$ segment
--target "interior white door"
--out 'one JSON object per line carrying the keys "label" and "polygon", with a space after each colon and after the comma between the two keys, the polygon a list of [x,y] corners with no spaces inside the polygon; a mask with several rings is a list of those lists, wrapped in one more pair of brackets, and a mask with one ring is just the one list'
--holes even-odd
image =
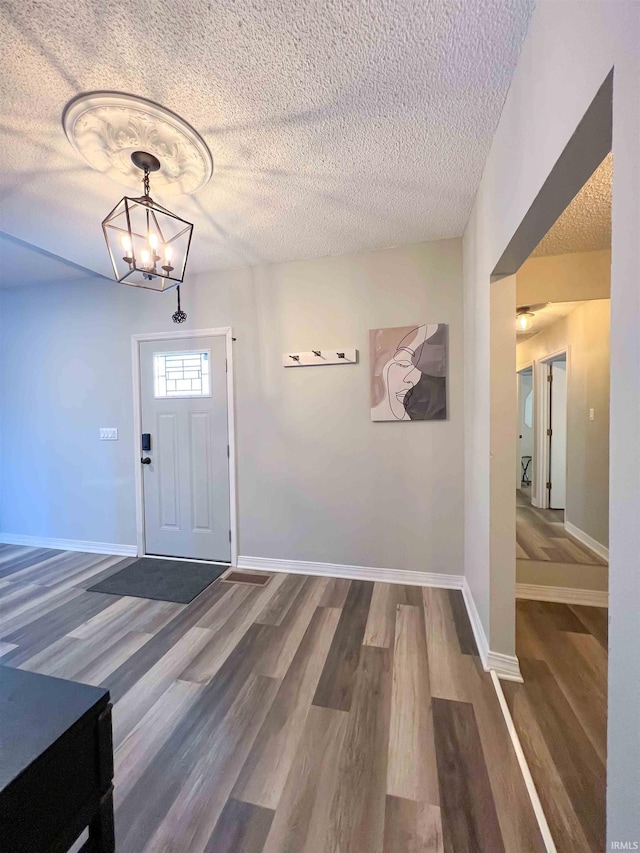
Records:
{"label": "interior white door", "polygon": [[566,359],[551,362],[550,367],[551,382],[550,387],[550,426],[551,430],[549,459],[550,463],[550,474],[549,507],[555,509],[564,509],[566,502],[566,456],[567,434],[567,372]]}
{"label": "interior white door", "polygon": [[143,474],[145,549],[147,554],[226,562],[231,560],[230,527],[229,451],[225,337],[221,336],[204,337],[140,342],[141,417],[142,433],[149,436],[149,450],[140,451]]}

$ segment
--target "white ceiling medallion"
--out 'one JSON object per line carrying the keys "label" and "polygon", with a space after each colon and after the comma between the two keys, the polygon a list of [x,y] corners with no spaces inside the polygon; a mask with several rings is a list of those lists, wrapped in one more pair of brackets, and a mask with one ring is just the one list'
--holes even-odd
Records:
{"label": "white ceiling medallion", "polygon": [[141,175],[131,159],[131,154],[136,151],[144,151],[154,155],[160,162],[160,168],[154,175],[154,186],[163,195],[196,192],[208,182],[213,172],[213,158],[204,140],[188,123],[171,111],[151,101],[123,93],[103,91],[96,91],[80,95],[68,103],[64,111],[62,121],[67,138],[75,149],[91,166],[122,184],[137,187]]}

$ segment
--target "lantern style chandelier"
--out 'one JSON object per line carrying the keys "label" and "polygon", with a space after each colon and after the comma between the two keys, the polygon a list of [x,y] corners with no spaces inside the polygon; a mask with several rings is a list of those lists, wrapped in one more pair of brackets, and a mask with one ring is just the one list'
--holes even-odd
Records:
{"label": "lantern style chandelier", "polygon": [[163,196],[171,194],[187,195],[199,191],[212,178],[213,159],[205,141],[196,130],[177,114],[157,103],[126,93],[107,91],[92,91],[75,96],[64,108],[62,119],[64,131],[70,143],[89,165],[115,181],[131,186],[132,180],[143,179],[143,191],[140,197],[125,195],[101,223],[116,282],[160,292],[177,287],[178,309],[172,318],[176,323],[185,322],[186,316],[180,305],[180,285],[184,279],[194,226],[151,198],[150,175]]}
{"label": "lantern style chandelier", "polygon": [[109,252],[116,280],[121,283],[159,291],[165,291],[183,282],[190,247],[193,225],[155,202],[150,195],[150,173],[160,170],[160,162],[156,156],[144,151],[134,151],[131,155],[132,163],[143,172],[143,195],[137,198],[124,196],[101,223]]}

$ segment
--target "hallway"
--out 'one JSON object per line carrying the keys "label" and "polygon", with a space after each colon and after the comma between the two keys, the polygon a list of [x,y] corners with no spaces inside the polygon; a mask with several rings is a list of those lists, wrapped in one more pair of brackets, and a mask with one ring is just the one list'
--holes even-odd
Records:
{"label": "hallway", "polygon": [[583,565],[595,565],[606,566],[607,562],[566,532],[564,526],[564,510],[539,509],[531,505],[529,493],[530,489],[523,488],[516,491],[516,559]]}

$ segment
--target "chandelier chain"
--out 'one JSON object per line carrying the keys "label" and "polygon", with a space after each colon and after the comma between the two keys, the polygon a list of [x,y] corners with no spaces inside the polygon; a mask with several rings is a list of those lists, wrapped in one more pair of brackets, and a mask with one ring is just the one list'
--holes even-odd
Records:
{"label": "chandelier chain", "polygon": [[150,189],[149,170],[148,166],[145,166],[144,170],[143,187],[145,196],[150,196]]}

